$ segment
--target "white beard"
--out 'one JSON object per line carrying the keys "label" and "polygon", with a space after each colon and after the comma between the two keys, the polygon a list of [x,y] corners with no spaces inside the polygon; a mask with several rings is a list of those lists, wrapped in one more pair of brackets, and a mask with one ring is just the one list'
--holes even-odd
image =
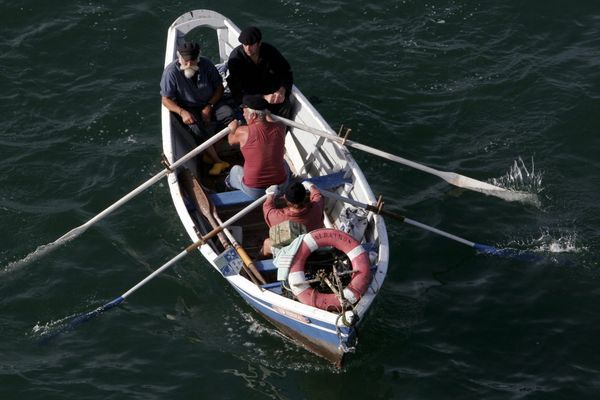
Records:
{"label": "white beard", "polygon": [[196,65],[192,66],[190,66],[186,68],[180,68],[183,72],[186,77],[186,78],[191,79],[196,73],[199,69],[200,68]]}

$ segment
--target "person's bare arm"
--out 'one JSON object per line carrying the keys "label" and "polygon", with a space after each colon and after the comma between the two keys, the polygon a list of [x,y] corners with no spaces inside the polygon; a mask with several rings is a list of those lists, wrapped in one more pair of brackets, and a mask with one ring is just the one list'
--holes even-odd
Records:
{"label": "person's bare arm", "polygon": [[246,126],[238,126],[235,131],[228,134],[228,143],[233,146],[234,145],[238,145],[241,147],[246,143],[248,132],[248,127]]}
{"label": "person's bare arm", "polygon": [[175,101],[167,97],[162,96],[162,104],[170,111],[180,115],[184,123],[189,125],[194,123],[195,119],[193,115],[182,107],[178,105]]}

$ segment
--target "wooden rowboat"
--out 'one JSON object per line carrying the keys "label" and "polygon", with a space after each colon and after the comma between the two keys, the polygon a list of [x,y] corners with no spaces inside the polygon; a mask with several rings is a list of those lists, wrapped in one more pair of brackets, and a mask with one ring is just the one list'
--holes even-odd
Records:
{"label": "wooden rowboat", "polygon": [[[339,366],[347,353],[356,350],[358,331],[384,282],[388,265],[388,239],[384,219],[375,212],[350,206],[340,197],[371,205],[377,202],[363,173],[345,146],[340,143],[314,135],[308,130],[316,130],[335,134],[328,124],[300,91],[294,86],[292,96],[295,123],[286,136],[286,160],[294,176],[300,179],[311,179],[319,188],[336,194],[326,198],[325,225],[330,229],[306,235],[303,244],[308,238],[320,248],[330,238],[334,243],[310,255],[306,261],[302,279],[307,281],[313,296],[345,296],[342,288],[357,277],[368,278],[364,291],[356,303],[342,299],[338,308],[329,306],[329,311],[312,305],[303,295],[293,296],[290,281],[278,280],[276,264],[271,260],[254,260],[262,241],[269,233],[259,206],[241,218],[236,227],[229,227],[199,247],[201,254],[227,281],[249,305],[284,334],[309,350]],[[240,191],[225,191],[221,177],[215,178],[208,175],[200,156],[185,163],[169,174],[168,184],[175,208],[190,239],[194,242],[225,220],[253,202]],[[226,17],[210,10],[194,10],[182,15],[169,27],[166,46],[165,66],[175,59],[177,45],[198,28],[211,28],[216,34],[219,56],[212,62],[225,64],[231,51],[238,45],[239,28]],[[171,128],[171,116],[166,108],[162,107],[162,134],[164,154],[168,163],[172,164],[192,149]],[[223,159],[240,161],[240,152],[222,143],[216,146]],[[349,237],[355,241],[356,248],[339,249],[336,241],[343,241]],[[322,282],[334,282],[332,290]],[[349,229],[350,220],[356,223],[355,229]],[[337,276],[332,273],[332,264],[336,264]]]}

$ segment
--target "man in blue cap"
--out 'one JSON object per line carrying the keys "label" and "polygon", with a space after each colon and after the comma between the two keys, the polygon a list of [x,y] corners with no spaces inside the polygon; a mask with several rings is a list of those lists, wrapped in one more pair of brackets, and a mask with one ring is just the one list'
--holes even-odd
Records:
{"label": "man in blue cap", "polygon": [[262,42],[262,32],[256,27],[248,27],[241,32],[238,39],[242,43],[231,52],[228,62],[229,75],[227,81],[233,97],[236,103],[240,104],[244,95],[260,95],[267,101],[269,110],[273,113],[286,118],[291,118],[292,109],[290,98],[293,82],[293,74],[289,63],[276,48],[268,43]]}

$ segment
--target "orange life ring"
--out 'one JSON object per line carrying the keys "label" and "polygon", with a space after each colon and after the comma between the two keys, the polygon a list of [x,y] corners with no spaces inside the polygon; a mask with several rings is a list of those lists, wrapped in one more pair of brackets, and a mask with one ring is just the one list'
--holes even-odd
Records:
{"label": "orange life ring", "polygon": [[368,254],[358,241],[344,232],[334,229],[324,229],[313,231],[305,235],[299,249],[295,255],[291,266],[288,281],[293,293],[300,302],[328,311],[341,311],[342,307],[339,300],[335,294],[320,293],[306,282],[304,267],[309,255],[320,247],[331,246],[345,253],[351,261],[353,274],[350,282],[343,290],[343,297],[353,304],[358,302],[369,286],[371,279],[370,263]]}

